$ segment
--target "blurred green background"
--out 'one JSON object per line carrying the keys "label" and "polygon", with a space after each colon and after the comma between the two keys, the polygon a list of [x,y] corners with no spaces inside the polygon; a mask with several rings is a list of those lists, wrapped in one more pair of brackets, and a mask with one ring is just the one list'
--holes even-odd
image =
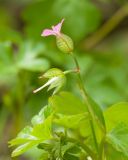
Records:
{"label": "blurred green background", "polygon": [[[74,67],[72,60],[66,54],[60,53],[56,47],[55,41],[55,37],[41,38],[41,33],[44,28],[49,28],[53,25],[58,23],[62,18],[66,18],[62,28],[63,32],[71,37],[75,44],[75,51],[81,67],[81,72],[88,92],[95,100],[104,109],[114,103],[122,101],[128,101],[128,4],[127,0],[48,0],[1,0],[0,3],[0,140],[0,160],[11,160],[10,154],[11,150],[7,145],[7,141],[15,137],[18,132],[26,125],[29,124],[31,117],[35,114],[47,103],[48,97],[52,93],[48,93],[44,90],[36,94],[31,93],[34,89],[42,85],[46,81],[38,79],[38,77],[51,67],[57,67],[63,70],[70,69]],[[79,91],[74,74],[67,77],[67,83],[64,89],[79,94]],[[39,153],[34,150],[29,152],[22,156],[17,158],[17,160],[35,160]]]}

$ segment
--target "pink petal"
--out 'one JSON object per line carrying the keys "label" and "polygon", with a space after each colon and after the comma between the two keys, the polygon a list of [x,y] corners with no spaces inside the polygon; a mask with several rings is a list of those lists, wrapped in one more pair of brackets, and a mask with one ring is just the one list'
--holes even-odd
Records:
{"label": "pink petal", "polygon": [[61,30],[62,25],[64,21],[64,19],[62,19],[60,23],[59,23],[55,26],[52,27],[53,31],[59,34]]}
{"label": "pink petal", "polygon": [[56,35],[54,31],[49,29],[45,29],[42,33],[41,36],[45,36]]}

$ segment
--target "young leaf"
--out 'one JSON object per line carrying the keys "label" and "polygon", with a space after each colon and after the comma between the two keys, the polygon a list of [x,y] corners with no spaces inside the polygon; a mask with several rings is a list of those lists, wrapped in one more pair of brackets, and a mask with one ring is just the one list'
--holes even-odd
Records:
{"label": "young leaf", "polygon": [[34,126],[31,134],[37,138],[39,139],[37,140],[42,140],[40,141],[52,138],[51,132],[51,128],[52,116],[49,116],[48,119],[47,117],[43,123],[40,123]]}
{"label": "young leaf", "polygon": [[17,136],[17,137],[9,142],[10,146],[18,145],[23,144],[31,140],[36,140],[36,138],[31,135],[32,129],[32,127],[28,126],[26,126]]}
{"label": "young leaf", "polygon": [[54,108],[57,113],[68,115],[74,115],[76,114],[87,113],[87,106],[78,98],[71,93],[69,92],[62,92],[58,95],[55,95],[50,98],[49,101],[50,106]]}
{"label": "young leaf", "polygon": [[18,147],[12,152],[11,157],[14,157],[18,156],[22,154],[35,145],[36,145],[36,142],[32,141],[34,142],[28,142],[24,144],[23,144]]}
{"label": "young leaf", "polygon": [[[52,137],[51,128],[52,118],[52,114],[48,113],[48,108],[46,107],[39,113],[38,117],[34,118],[33,122],[32,120],[34,126],[32,127],[28,126],[23,129],[18,135],[17,137],[9,142],[10,146],[20,145],[12,152],[12,157],[18,156],[19,155],[23,153],[34,146],[37,145],[45,140],[53,138]],[[42,119],[41,117],[42,114]],[[38,122],[40,123],[37,123]]]}
{"label": "young leaf", "polygon": [[49,116],[50,116],[50,115],[52,112],[52,108],[50,106],[46,106],[42,108],[38,115],[36,115],[32,118],[31,122],[33,126],[37,125],[43,122],[44,122],[45,119]]}
{"label": "young leaf", "polygon": [[112,145],[116,150],[121,152],[126,156],[128,157],[128,125],[127,125],[123,123],[119,123],[116,127],[111,130],[107,135],[107,140],[111,145],[112,143]]}

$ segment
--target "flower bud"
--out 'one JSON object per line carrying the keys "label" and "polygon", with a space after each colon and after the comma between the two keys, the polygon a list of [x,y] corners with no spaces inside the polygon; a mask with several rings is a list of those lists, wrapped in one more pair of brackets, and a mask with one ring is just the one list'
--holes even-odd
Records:
{"label": "flower bud", "polygon": [[73,50],[74,47],[72,39],[68,36],[64,34],[60,34],[59,36],[56,36],[56,40],[57,46],[60,50],[61,51],[65,53],[66,53],[70,54]]}
{"label": "flower bud", "polygon": [[66,81],[66,77],[64,73],[64,72],[57,68],[53,68],[49,70],[46,72],[46,73],[39,77],[42,78],[48,78],[48,81],[43,85],[37,89],[32,92],[35,93],[36,93],[46,87],[49,86],[48,89],[48,91],[52,89],[54,89],[53,95],[54,94],[55,94],[65,85]]}

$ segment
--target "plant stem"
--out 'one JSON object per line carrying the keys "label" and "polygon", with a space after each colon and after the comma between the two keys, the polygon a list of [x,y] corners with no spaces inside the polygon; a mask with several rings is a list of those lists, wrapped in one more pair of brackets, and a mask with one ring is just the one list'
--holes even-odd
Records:
{"label": "plant stem", "polygon": [[72,69],[74,70],[68,70],[63,72],[64,74],[75,73],[80,72],[76,69]]}
{"label": "plant stem", "polygon": [[97,42],[98,43],[110,33],[122,20],[122,19],[128,15],[128,4],[125,5],[116,12],[103,26],[90,37],[86,40],[84,42],[85,49],[90,49],[96,46]]}
{"label": "plant stem", "polygon": [[105,146],[105,135],[104,135],[101,141],[100,147],[100,151],[98,152],[100,152],[99,159],[102,160],[106,160],[105,155],[105,148],[104,150]]}
{"label": "plant stem", "polygon": [[[88,110],[89,113],[92,118],[92,110],[90,105],[88,101],[88,100],[87,96],[88,98],[87,93],[84,87],[84,86],[80,72],[80,67],[76,58],[74,54],[72,52],[71,55],[75,63],[76,67],[78,71],[78,72],[77,76],[78,75],[80,90],[82,91],[85,102],[87,104]],[[94,141],[95,147],[98,153],[98,145],[96,136],[94,127],[92,119],[89,120],[92,133]]]}

